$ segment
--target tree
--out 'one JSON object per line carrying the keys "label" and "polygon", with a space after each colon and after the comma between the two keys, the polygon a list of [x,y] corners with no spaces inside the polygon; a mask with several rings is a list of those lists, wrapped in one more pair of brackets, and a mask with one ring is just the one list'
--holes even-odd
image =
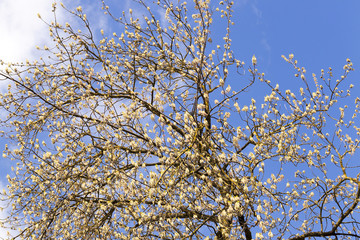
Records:
{"label": "tree", "polygon": [[[50,33],[55,42],[53,48],[46,48],[49,58],[31,63],[11,65],[1,73],[2,78],[10,82],[8,92],[1,95],[1,107],[9,113],[3,123],[8,131],[3,132],[17,147],[7,146],[4,155],[17,161],[14,177],[9,177],[9,191],[3,198],[13,202],[12,215],[2,223],[22,227],[19,236],[25,239],[205,239],[315,239],[331,237],[340,239],[360,237],[359,207],[360,191],[359,169],[354,153],[358,151],[360,129],[358,125],[359,97],[349,104],[351,86],[345,87],[347,76],[353,69],[351,61],[347,60],[342,77],[334,81],[332,70],[310,77],[291,54],[283,59],[293,66],[296,76],[303,86],[299,91],[283,90],[269,80],[258,69],[255,55],[248,66],[234,56],[231,43],[232,2],[226,0],[216,4],[206,0],[194,0],[191,4],[183,1],[159,0],[154,3],[137,0],[145,12],[143,18],[137,18],[131,11],[118,19],[103,1],[103,9],[119,27],[121,33],[110,36],[101,31],[103,38],[98,42],[81,7],[69,12],[81,21],[84,27],[83,31],[74,30],[70,24],[49,23]],[[269,93],[259,105],[254,98],[247,104],[247,91],[256,86],[267,88]],[[211,33],[214,20],[224,23],[225,31],[223,39]]]}

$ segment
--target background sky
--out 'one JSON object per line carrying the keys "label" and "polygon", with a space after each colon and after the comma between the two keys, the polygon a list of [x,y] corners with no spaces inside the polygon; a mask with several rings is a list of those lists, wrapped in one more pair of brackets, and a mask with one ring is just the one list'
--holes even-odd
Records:
{"label": "background sky", "polygon": [[[296,84],[292,67],[282,59],[281,55],[288,56],[291,52],[299,62],[299,66],[304,66],[309,74],[313,73],[320,74],[321,69],[334,68],[335,76],[340,76],[347,57],[353,61],[355,70],[348,79],[349,84],[360,85],[360,1],[356,0],[339,1],[335,0],[304,0],[300,1],[284,0],[269,1],[265,0],[235,0],[234,17],[235,26],[232,33],[233,47],[236,57],[250,64],[253,53],[257,56],[259,70],[266,73],[267,79],[280,84],[281,89],[294,88]],[[51,45],[47,25],[37,17],[37,12],[46,20],[51,21],[53,17],[52,8],[52,0],[0,0],[0,59],[7,61],[19,61],[38,58],[42,53],[35,50],[35,46]],[[63,3],[71,9],[81,4],[93,27],[95,32],[101,29],[111,30],[112,25],[101,13],[99,1],[81,0],[69,1]],[[6,159],[0,158],[0,190],[6,186],[6,175],[10,173],[11,163]],[[134,4],[130,0],[114,1],[119,9],[127,9]],[[60,22],[70,21],[64,11],[58,10],[57,17]],[[0,139],[0,151],[6,143],[6,139]],[[0,239],[5,236],[5,232],[0,229]],[[253,90],[255,95],[261,93],[261,89]],[[3,212],[0,217],[5,216],[7,212]],[[222,30],[215,28],[214,32]],[[0,84],[3,89],[6,84]]]}

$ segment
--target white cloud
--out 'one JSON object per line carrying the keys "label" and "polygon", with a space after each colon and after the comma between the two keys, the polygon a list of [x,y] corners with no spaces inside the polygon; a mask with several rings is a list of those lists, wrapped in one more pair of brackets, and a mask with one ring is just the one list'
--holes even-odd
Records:
{"label": "white cloud", "polygon": [[[51,45],[52,41],[49,35],[49,28],[42,20],[38,18],[38,12],[46,22],[51,22],[54,18],[52,3],[58,2],[56,9],[56,17],[58,22],[63,23],[67,21],[69,16],[60,5],[59,1],[39,0],[0,0],[0,31],[1,35],[0,40],[0,59],[6,62],[14,62],[23,61],[27,59],[31,60],[39,56],[40,52],[36,50],[36,46]],[[92,26],[96,29],[101,27],[99,25],[107,26],[105,18],[102,13],[102,11],[98,11],[101,5],[93,3],[86,3],[86,13],[93,17]],[[78,0],[64,0],[60,2],[63,2],[67,8],[71,10],[82,2]]]}
{"label": "white cloud", "polygon": [[53,14],[52,9],[52,2],[48,0],[34,0],[30,1],[26,0],[2,0],[0,3],[0,30],[1,34],[0,43],[0,59],[7,61],[22,61],[34,55],[34,47],[50,40],[47,25],[37,17],[38,12],[46,19],[51,19]]}

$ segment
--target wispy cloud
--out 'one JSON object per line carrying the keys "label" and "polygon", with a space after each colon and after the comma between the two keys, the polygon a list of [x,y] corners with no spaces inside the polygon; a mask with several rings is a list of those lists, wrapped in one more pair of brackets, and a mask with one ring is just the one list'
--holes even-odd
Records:
{"label": "wispy cloud", "polygon": [[256,1],[252,3],[251,6],[252,10],[255,15],[257,19],[257,23],[260,24],[262,19],[262,10],[261,12],[260,8],[258,8]]}
{"label": "wispy cloud", "polygon": [[1,34],[0,43],[0,59],[7,61],[21,61],[34,55],[34,49],[35,45],[46,42],[49,38],[48,27],[37,17],[37,13],[39,13],[46,19],[51,19],[53,14],[51,1],[45,0],[35,0],[31,1],[23,0],[2,0],[0,3],[0,30]]}
{"label": "wispy cloud", "polygon": [[246,5],[247,5],[248,1],[249,0],[240,0],[233,2],[235,3],[234,6],[237,7],[242,7]]}
{"label": "wispy cloud", "polygon": [[[52,5],[55,1],[43,0],[0,0],[0,31],[1,35],[0,40],[0,60],[15,62],[38,57],[40,52],[35,49],[36,46],[51,45],[52,41],[49,35],[49,30],[47,25],[37,17],[38,12],[46,22],[50,22],[54,19],[54,15]],[[97,3],[86,3],[86,8],[88,16],[93,18],[92,25],[96,30],[103,26],[107,26],[104,14],[99,10],[101,6]],[[56,10],[57,20],[61,23],[66,22],[68,15],[59,4]],[[63,0],[64,4],[71,10],[83,2],[76,0]]]}
{"label": "wispy cloud", "polygon": [[[267,57],[264,56],[265,59],[267,59],[267,65],[268,67],[271,63],[271,56],[270,58],[271,52],[271,47],[268,41],[268,39],[267,34],[265,30],[262,30],[261,33],[262,37],[261,38],[260,43],[262,47],[266,53]],[[258,1],[254,0],[256,1],[251,2],[251,7],[252,11],[255,16],[257,25],[262,25],[262,29],[264,26],[263,17],[263,13],[261,9],[259,7]]]}

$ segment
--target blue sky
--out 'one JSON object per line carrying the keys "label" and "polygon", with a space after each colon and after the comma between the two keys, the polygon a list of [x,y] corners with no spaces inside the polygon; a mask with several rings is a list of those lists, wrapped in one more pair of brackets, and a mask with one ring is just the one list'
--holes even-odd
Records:
{"label": "blue sky", "polygon": [[[339,1],[331,0],[304,0],[300,1],[286,0],[269,1],[265,0],[235,0],[234,17],[235,25],[232,32],[233,46],[236,56],[250,65],[252,54],[256,55],[258,59],[258,65],[259,71],[265,72],[268,79],[279,84],[282,89],[294,88],[297,84],[292,67],[282,59],[281,55],[294,54],[300,65],[306,67],[309,77],[313,72],[319,74],[321,69],[334,68],[335,78],[341,75],[347,57],[353,61],[355,70],[350,76],[348,81],[356,86],[359,85],[360,69],[360,1],[356,0]],[[25,0],[0,0],[0,59],[11,61],[16,61],[35,58],[39,56],[38,52],[34,51],[36,45],[51,44],[48,34],[48,27],[37,17],[37,13],[41,14],[44,19],[52,20],[51,5],[52,1],[46,0],[29,1]],[[112,25],[101,14],[99,1],[84,1],[65,1],[65,5],[71,8],[81,4],[88,16],[96,31],[103,27],[111,32]],[[6,176],[10,170],[8,160],[0,158],[0,189],[6,185]],[[121,7],[127,8],[132,5],[131,0],[122,1]],[[67,18],[61,10],[58,15],[60,22]],[[6,143],[6,139],[0,139],[0,150]],[[262,93],[261,89],[255,89],[253,93],[258,94]],[[220,26],[215,26],[214,32],[221,31]],[[0,228],[0,238],[4,236]],[[1,83],[0,88],[5,86]]]}
{"label": "blue sky", "polygon": [[247,1],[247,4],[239,9],[239,13],[235,20],[239,30],[235,37],[234,42],[238,43],[240,57],[248,59],[254,54],[259,58],[259,68],[267,74],[272,81],[286,82],[286,78],[291,76],[287,74],[291,67],[280,58],[282,54],[286,56],[292,52],[299,61],[300,65],[302,65],[310,72],[319,73],[322,68],[326,69],[331,66],[335,69],[341,69],[345,62],[346,57],[354,61],[355,68],[359,64],[360,42],[360,16],[358,12],[360,8],[360,1],[284,1]]}

